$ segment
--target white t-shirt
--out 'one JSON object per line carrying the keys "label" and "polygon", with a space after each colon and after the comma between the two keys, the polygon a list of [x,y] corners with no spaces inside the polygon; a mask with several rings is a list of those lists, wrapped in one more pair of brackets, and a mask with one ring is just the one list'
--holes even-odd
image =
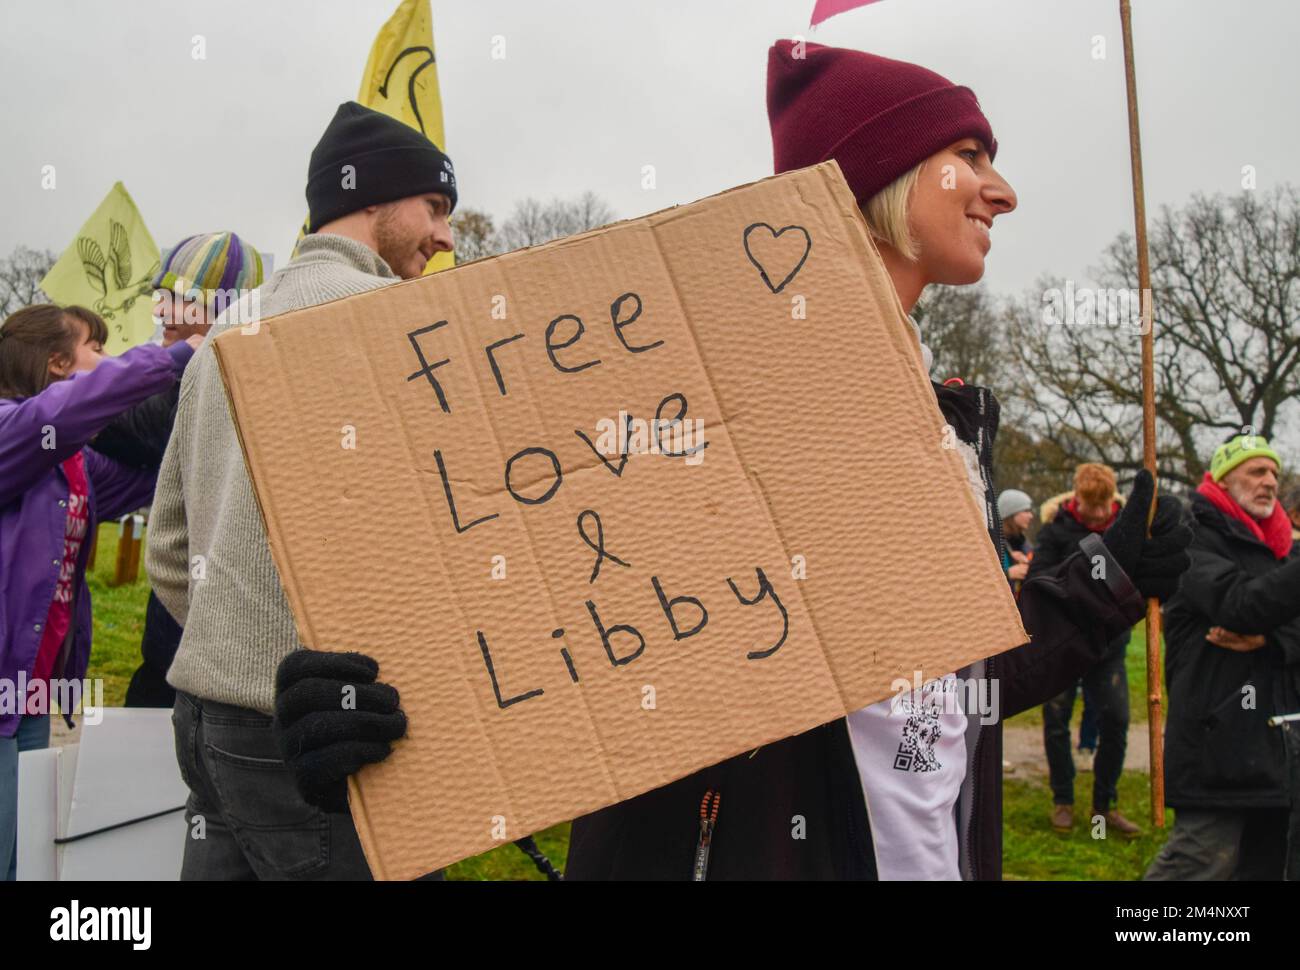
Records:
{"label": "white t-shirt", "polygon": [[966,717],[955,673],[847,715],[849,734],[868,813],[880,880],[960,880],[955,804],[966,772]]}

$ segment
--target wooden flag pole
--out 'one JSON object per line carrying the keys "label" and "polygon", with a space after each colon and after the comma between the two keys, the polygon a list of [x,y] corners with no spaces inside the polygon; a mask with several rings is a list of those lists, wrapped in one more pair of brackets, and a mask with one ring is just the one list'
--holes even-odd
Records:
{"label": "wooden flag pole", "polygon": [[[1156,479],[1157,469],[1154,385],[1154,331],[1137,94],[1132,34],[1130,0],[1120,0],[1120,5],[1127,94],[1136,242],[1142,323],[1142,390],[1144,466]],[[1163,828],[1165,824],[1162,679],[1161,672],[1161,614],[1158,600],[1152,598],[1147,601],[1146,628],[1148,719],[1150,755],[1151,816],[1154,827]],[[1148,527],[1154,512],[1154,498],[1148,518]]]}

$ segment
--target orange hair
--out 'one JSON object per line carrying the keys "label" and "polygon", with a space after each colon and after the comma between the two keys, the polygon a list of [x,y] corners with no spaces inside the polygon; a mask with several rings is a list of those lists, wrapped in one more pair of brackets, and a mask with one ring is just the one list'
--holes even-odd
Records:
{"label": "orange hair", "polygon": [[1107,465],[1096,463],[1084,463],[1077,467],[1074,480],[1075,494],[1079,500],[1089,505],[1109,507],[1114,500],[1117,490],[1115,471]]}

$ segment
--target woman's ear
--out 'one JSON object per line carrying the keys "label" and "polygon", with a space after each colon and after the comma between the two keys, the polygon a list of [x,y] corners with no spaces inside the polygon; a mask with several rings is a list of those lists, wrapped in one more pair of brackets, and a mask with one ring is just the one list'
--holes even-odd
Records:
{"label": "woman's ear", "polygon": [[48,372],[53,379],[58,380],[66,379],[70,375],[73,365],[72,359],[66,354],[55,352],[50,355],[48,365]]}

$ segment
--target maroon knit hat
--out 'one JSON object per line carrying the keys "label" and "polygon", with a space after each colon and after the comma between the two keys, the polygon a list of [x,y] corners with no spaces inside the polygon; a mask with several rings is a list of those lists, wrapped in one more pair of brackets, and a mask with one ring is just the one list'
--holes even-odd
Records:
{"label": "maroon knit hat", "polygon": [[965,136],[980,139],[993,159],[997,150],[997,142],[973,92],[923,67],[858,51],[803,42],[803,58],[794,57],[794,41],[778,40],[769,51],[767,90],[768,111],[773,137],[775,172],[780,173],[836,158],[859,203],[863,203],[928,157]]}

